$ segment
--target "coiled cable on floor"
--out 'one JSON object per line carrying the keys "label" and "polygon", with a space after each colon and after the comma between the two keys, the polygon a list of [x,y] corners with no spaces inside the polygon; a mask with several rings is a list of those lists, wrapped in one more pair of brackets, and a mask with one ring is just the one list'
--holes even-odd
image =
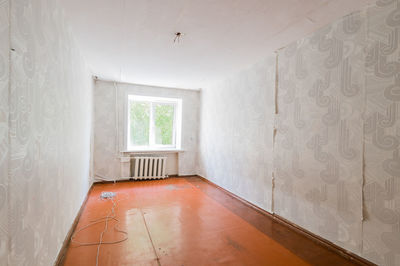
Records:
{"label": "coiled cable on floor", "polygon": [[[113,205],[110,211],[107,216],[99,218],[100,219],[93,220],[88,224],[82,227],[74,233],[71,237],[71,243],[75,243],[79,246],[88,246],[97,245],[96,266],[98,266],[98,260],[100,252],[100,246],[103,244],[115,244],[120,243],[127,240],[128,238],[128,233],[125,231],[118,229],[118,225],[120,221],[116,218],[115,209],[117,205],[113,197],[109,197],[111,198],[101,199],[104,200],[111,200]],[[101,222],[105,222],[105,226],[103,231],[101,232],[100,236],[99,241],[95,242],[80,242],[76,240],[75,239],[77,234],[86,229],[96,224],[101,223]],[[125,236],[123,239],[114,241],[106,241],[108,242],[103,241],[103,237],[104,233],[108,230],[108,222],[111,220],[117,221],[114,225],[114,231],[124,234]]]}

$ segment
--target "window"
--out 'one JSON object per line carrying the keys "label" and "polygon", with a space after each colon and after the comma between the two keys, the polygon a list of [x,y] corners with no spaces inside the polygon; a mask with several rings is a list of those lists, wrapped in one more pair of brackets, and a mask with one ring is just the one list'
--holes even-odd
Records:
{"label": "window", "polygon": [[128,95],[127,144],[127,149],[132,151],[137,150],[180,149],[181,109],[182,100],[173,98],[165,98],[142,96],[132,95]]}

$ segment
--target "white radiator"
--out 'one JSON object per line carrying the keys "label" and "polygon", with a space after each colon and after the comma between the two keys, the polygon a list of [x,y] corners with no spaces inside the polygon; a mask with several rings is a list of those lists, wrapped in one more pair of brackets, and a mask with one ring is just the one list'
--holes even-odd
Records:
{"label": "white radiator", "polygon": [[167,159],[166,157],[132,157],[131,160],[131,178],[136,179],[134,180],[141,179],[158,179],[167,177],[165,172]]}

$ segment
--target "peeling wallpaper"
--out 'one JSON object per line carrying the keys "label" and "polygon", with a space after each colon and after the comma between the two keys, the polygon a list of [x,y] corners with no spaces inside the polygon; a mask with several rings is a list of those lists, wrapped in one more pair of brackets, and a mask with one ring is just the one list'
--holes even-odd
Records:
{"label": "peeling wallpaper", "polygon": [[[200,96],[198,91],[166,88],[120,83],[116,83],[103,81],[96,81],[94,96],[94,173],[111,180],[121,178],[121,174],[120,151],[126,150],[124,141],[125,119],[125,113],[124,106],[126,99],[126,93],[138,95],[163,97],[182,98],[182,148],[184,152],[178,154],[178,175],[192,175],[197,173],[197,158],[199,103]],[[171,169],[177,163],[170,160],[176,160],[176,155],[170,154],[167,160],[167,170]],[[118,117],[118,124],[116,124],[116,117]],[[118,103],[119,109],[115,108]],[[116,95],[118,96],[116,101]]]}
{"label": "peeling wallpaper", "polygon": [[[58,1],[46,0],[27,1],[23,0],[0,1],[0,191],[0,265],[49,265],[53,263],[87,193],[90,183],[89,174],[92,95],[92,78],[76,46],[58,5]],[[11,52],[11,73],[8,73],[8,58]],[[9,22],[11,26],[11,40],[7,39]],[[8,3],[11,3],[11,15],[8,19]],[[9,42],[15,51],[10,52]]]}
{"label": "peeling wallpaper", "polygon": [[211,88],[204,89],[201,94],[200,147],[199,156],[200,174],[222,187],[259,206],[266,210],[271,211],[272,199],[272,154],[274,114],[275,110],[274,103],[275,79],[275,57],[271,57],[240,73],[236,76]]}
{"label": "peeling wallpaper", "polygon": [[9,99],[9,26],[9,0],[5,1],[0,1],[0,265],[7,265],[8,245],[8,207],[7,202],[8,190],[8,162],[9,156],[8,127],[9,105],[8,101]]}
{"label": "peeling wallpaper", "polygon": [[[338,245],[381,265],[400,265],[400,22],[400,0],[379,0],[375,5],[340,19],[315,33],[288,46],[278,52],[278,58],[271,56],[234,76],[201,92],[175,90],[136,85],[118,84],[119,101],[127,90],[137,94],[183,98],[183,153],[179,154],[179,174],[184,175],[199,173],[224,188],[270,212],[275,213]],[[92,103],[93,82],[56,1],[48,0],[0,0],[0,265],[49,265],[53,262],[90,186]],[[95,128],[93,144],[94,172],[117,177],[120,169],[115,150],[123,148],[123,104],[118,111],[119,137],[115,129],[115,88],[111,82],[97,82],[94,93],[95,109]],[[10,62],[10,41],[12,49]]]}
{"label": "peeling wallpaper", "polygon": [[[202,90],[200,143],[199,158],[201,175],[247,200],[379,265],[400,265],[400,73],[400,0],[378,0],[376,4],[342,18],[312,34],[278,51],[278,80],[271,76],[277,68],[272,59],[252,67],[213,87]],[[271,139],[274,128],[268,124],[274,125],[276,132],[273,143]],[[276,83],[277,95],[275,107],[274,92]],[[271,115],[276,106],[277,115]],[[273,157],[273,163],[268,162]]]}
{"label": "peeling wallpaper", "polygon": [[364,130],[365,146],[365,184],[364,188],[365,220],[363,224],[363,254],[369,259],[380,265],[400,265],[400,148],[400,33],[400,0],[379,0],[376,6],[370,7],[367,11],[367,44],[365,65],[366,71],[365,79],[366,83],[366,106]]}

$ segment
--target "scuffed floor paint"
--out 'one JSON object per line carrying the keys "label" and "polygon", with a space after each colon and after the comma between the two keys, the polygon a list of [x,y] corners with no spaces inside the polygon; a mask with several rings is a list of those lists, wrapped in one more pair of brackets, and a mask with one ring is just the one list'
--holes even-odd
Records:
{"label": "scuffed floor paint", "polygon": [[[115,200],[117,204],[116,213],[120,222],[119,229],[128,231],[128,240],[114,245],[101,245],[98,265],[216,265],[220,264],[239,265],[352,265],[348,261],[332,252],[317,245],[313,242],[265,216],[197,177],[171,178],[165,180],[120,182],[115,184],[96,184],[90,194],[76,230],[101,217],[106,216],[112,205],[111,201],[100,200],[100,194],[104,191],[117,192]],[[97,250],[97,246],[78,246],[71,244],[68,249],[64,265],[95,265]],[[76,240],[84,242],[97,241],[105,224],[99,224],[77,235]],[[124,236],[112,230],[114,221],[108,225],[111,229],[104,234],[104,241],[114,241]]]}

